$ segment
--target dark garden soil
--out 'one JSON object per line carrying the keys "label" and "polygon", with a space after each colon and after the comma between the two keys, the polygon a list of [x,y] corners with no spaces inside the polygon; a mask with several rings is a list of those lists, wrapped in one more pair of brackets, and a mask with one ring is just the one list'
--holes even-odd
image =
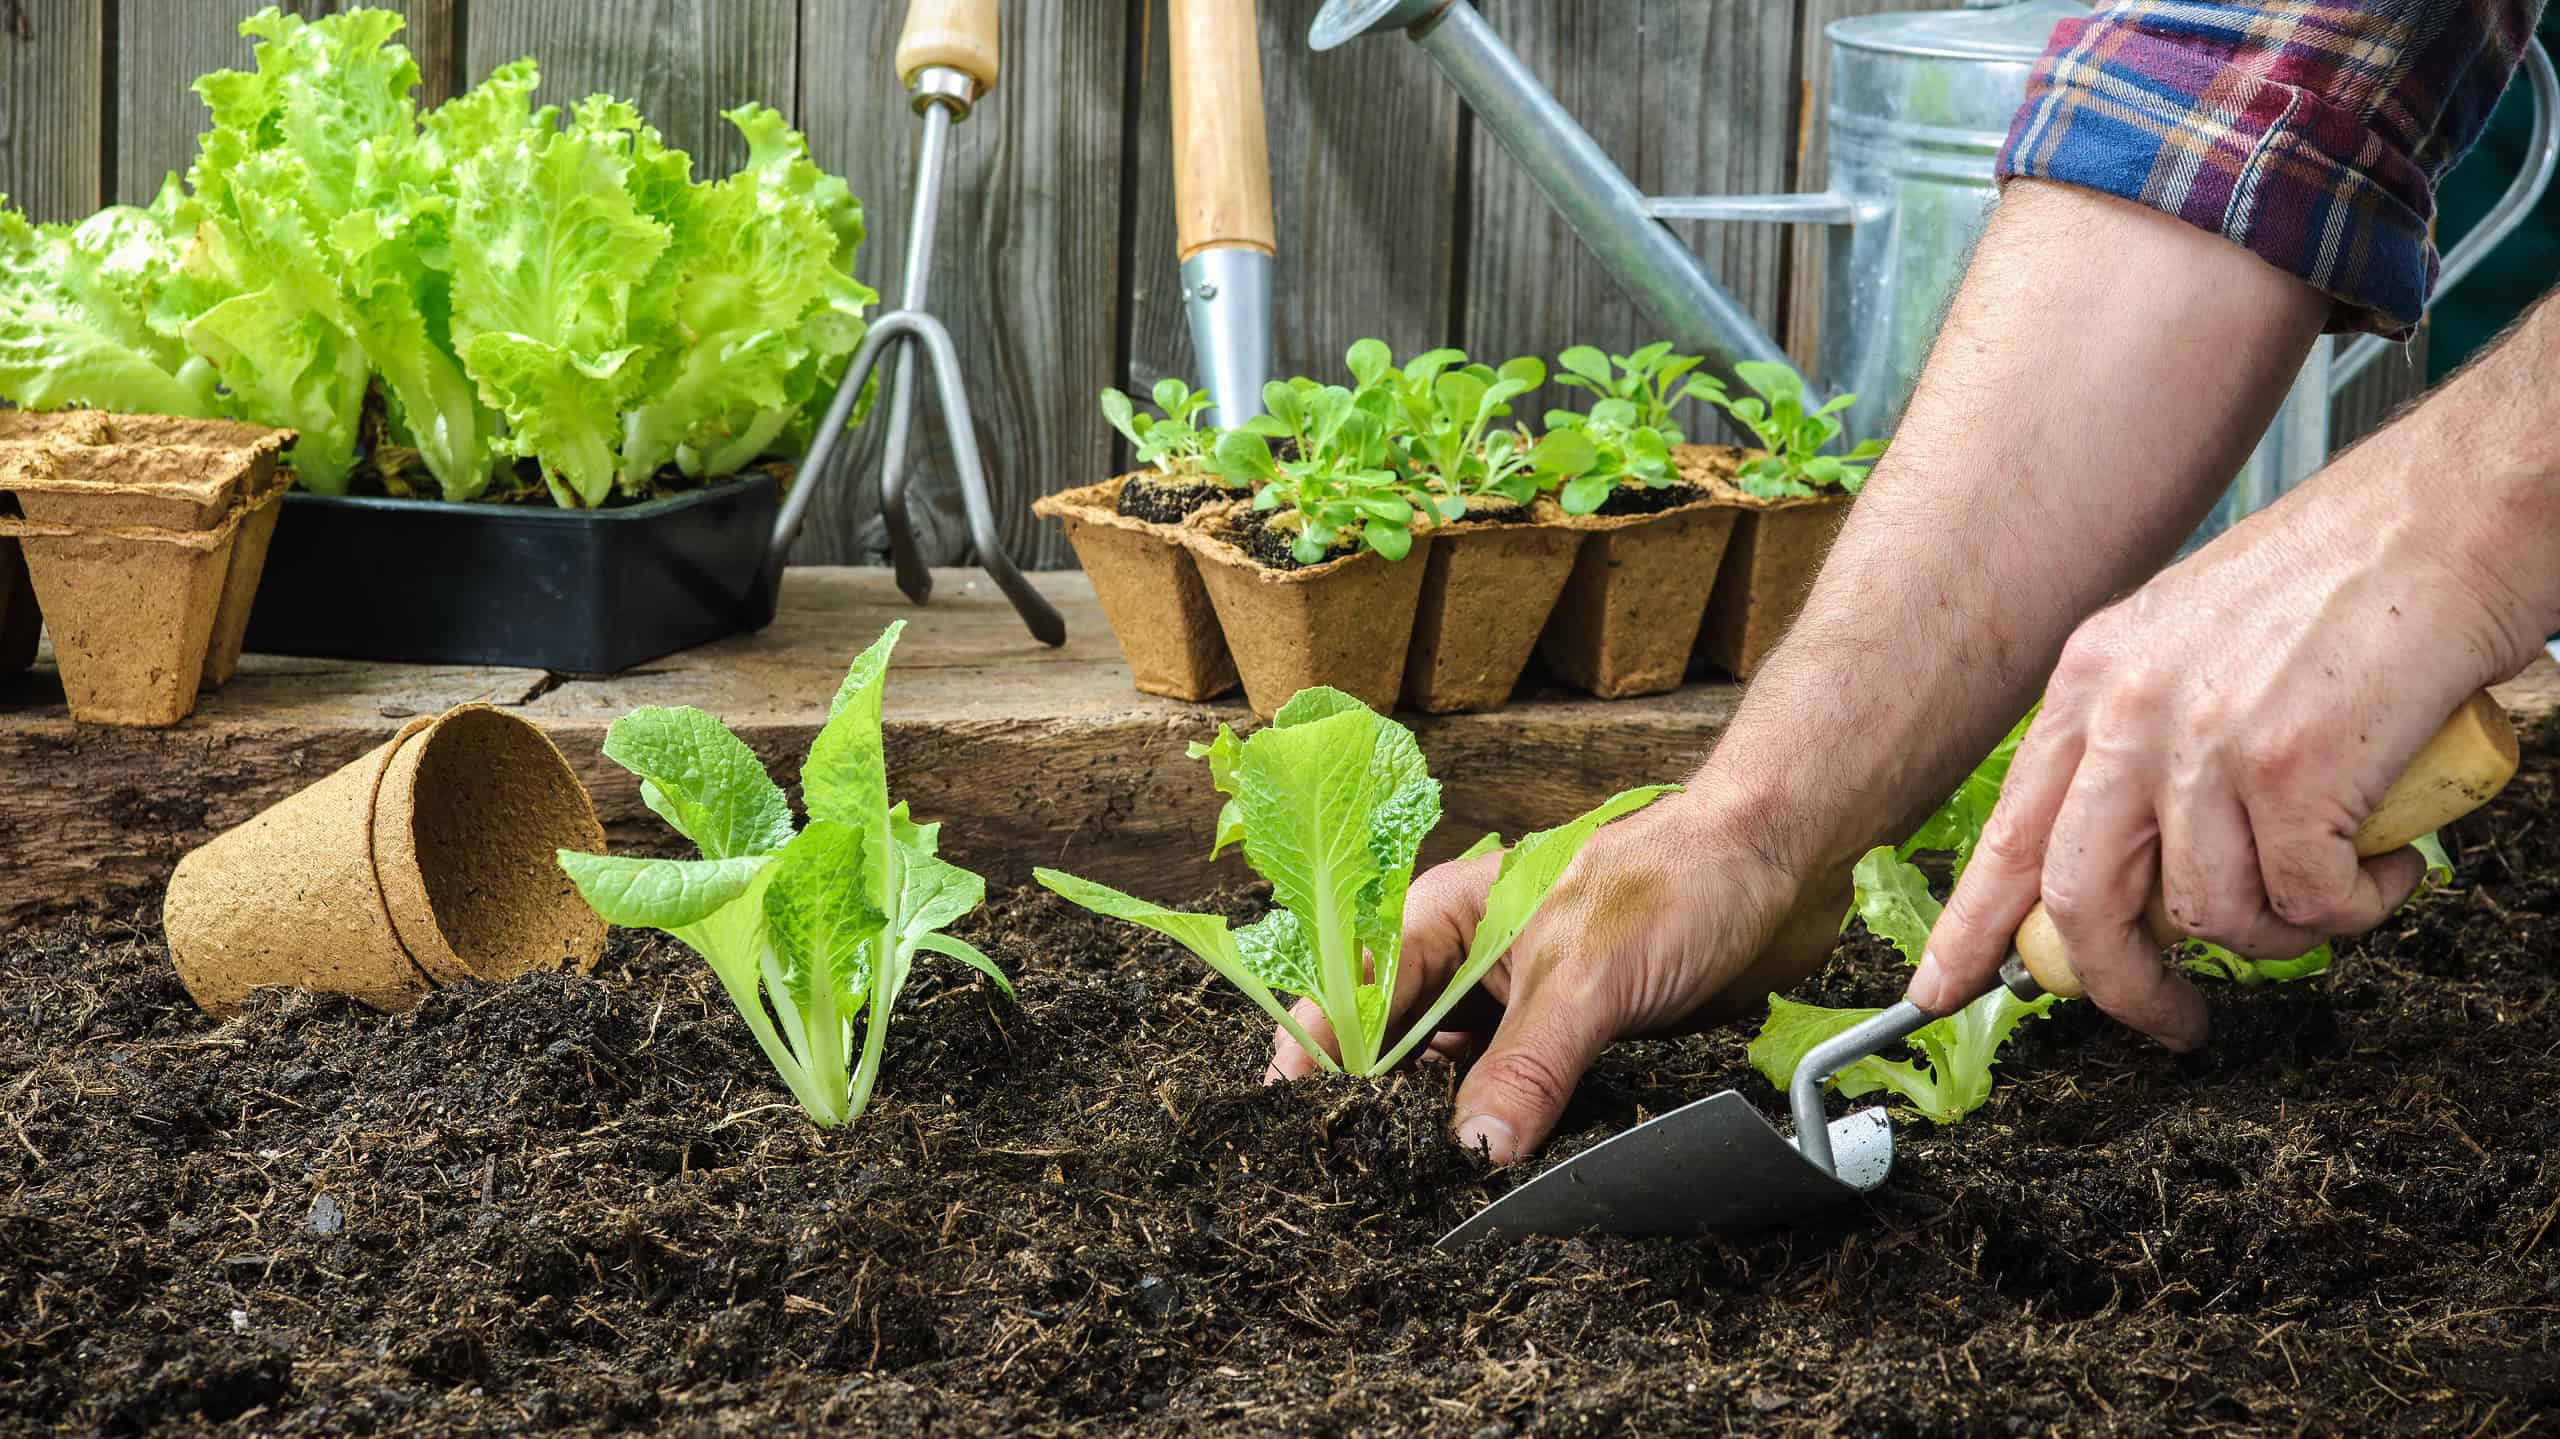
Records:
{"label": "dark garden soil", "polygon": [[[2505,800],[2454,836],[2463,877],[2309,984],[2218,993],[2219,1035],[2204,1055],[2175,1062],[2072,1005],[2015,1044],[1994,1103],[1956,1130],[1904,1125],[1902,1164],[1870,1207],[1734,1242],[1588,1239],[1436,1253],[1429,1241],[1501,1187],[1441,1139],[1451,1073],[1262,1087],[1266,1025],[1183,954],[1034,892],[1002,897],[963,930],[1020,975],[1017,1004],[939,964],[920,974],[891,1044],[883,1099],[850,1133],[820,1134],[787,1105],[705,967],[671,945],[618,933],[598,974],[443,993],[405,1017],[280,995],[221,1025],[187,1006],[148,914],[78,917],[0,939],[0,1429],[10,1433],[436,1434],[470,1432],[1451,1434],[2509,1434],[2560,1430],[2559,836],[2548,747]],[[1620,1046],[1582,1089],[1562,1149],[1729,1084],[1778,1109],[1730,1035]],[[1826,998],[1881,1001],[1897,971],[1857,940],[1818,986]]]}
{"label": "dark garden soil", "polygon": [[1120,515],[1157,523],[1175,524],[1210,504],[1236,498],[1240,491],[1216,482],[1169,482],[1141,473],[1125,479],[1117,495],[1116,510]]}
{"label": "dark garden soil", "polygon": [[1621,484],[1611,490],[1594,513],[1601,516],[1626,516],[1658,513],[1710,497],[1713,491],[1678,480],[1660,486]]}
{"label": "dark garden soil", "polygon": [[[1226,522],[1225,537],[1264,568],[1291,571],[1312,566],[1301,563],[1294,554],[1295,530],[1270,524],[1277,513],[1241,508]],[[1360,540],[1356,533],[1345,532],[1316,564],[1324,563],[1360,552]]]}

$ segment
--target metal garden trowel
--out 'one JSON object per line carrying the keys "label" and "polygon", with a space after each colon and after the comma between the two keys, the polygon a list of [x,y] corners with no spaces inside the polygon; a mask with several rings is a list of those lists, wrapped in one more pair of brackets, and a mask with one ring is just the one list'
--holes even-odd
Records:
{"label": "metal garden trowel", "polygon": [[[1788,1091],[1798,1138],[1783,1137],[1739,1091],[1727,1090],[1650,1120],[1551,1168],[1486,1207],[1438,1241],[1444,1249],[1492,1235],[1731,1233],[1776,1226],[1856,1198],[1881,1186],[1891,1169],[1894,1143],[1885,1109],[1873,1107],[1827,1121],[1823,1088],[1836,1073],[1908,1036],[1934,1017],[1905,1000],[1806,1053]],[[2461,705],[2419,752],[2355,835],[2355,849],[2364,858],[2395,851],[2482,806],[2510,780],[2518,765],[2517,740],[2503,710],[2484,689]],[[2084,994],[2053,920],[2039,904],[2020,927],[1998,980],[2023,999]],[[2165,948],[2181,939],[2156,896],[2147,916],[2152,936]]]}

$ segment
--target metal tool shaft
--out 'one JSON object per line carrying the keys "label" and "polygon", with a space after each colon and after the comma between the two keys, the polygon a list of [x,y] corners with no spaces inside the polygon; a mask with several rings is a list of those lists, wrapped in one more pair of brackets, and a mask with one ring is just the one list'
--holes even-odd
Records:
{"label": "metal tool shaft", "polygon": [[[1838,1177],[1824,1106],[1825,1085],[1843,1070],[1906,1038],[1937,1018],[1906,999],[1806,1052],[1789,1084],[1790,1107],[1797,1127],[1797,1149],[1807,1160],[1828,1175]],[[1967,999],[1967,1006],[2003,986],[2021,1000],[2032,1001],[2044,992],[2014,952],[2001,968],[1995,982]]]}
{"label": "metal tool shaft", "polygon": [[1788,356],[1651,211],[1647,197],[1543,86],[1467,0],[1457,0],[1411,32],[1491,131],[1636,304],[1682,348],[1702,353],[1709,370],[1731,381],[1735,362],[1747,360],[1789,365]]}

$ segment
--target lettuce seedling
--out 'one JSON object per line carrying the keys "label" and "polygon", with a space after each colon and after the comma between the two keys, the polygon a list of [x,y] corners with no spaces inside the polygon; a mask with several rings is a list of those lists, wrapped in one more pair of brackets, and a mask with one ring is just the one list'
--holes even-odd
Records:
{"label": "lettuce seedling", "polygon": [[[1253,508],[1270,516],[1269,524],[1292,533],[1292,555],[1301,565],[1321,562],[1345,535],[1392,562],[1410,553],[1414,506],[1400,477],[1391,466],[1385,393],[1374,389],[1363,392],[1293,380],[1269,382],[1263,389],[1265,413],[1220,437],[1210,467],[1229,482],[1254,486]],[[1289,441],[1289,459],[1275,459],[1267,442],[1274,437]]]}
{"label": "lettuce seedling", "polygon": [[865,1111],[875,1085],[892,1012],[918,951],[932,951],[970,964],[1010,996],[1007,978],[985,954],[940,930],[977,908],[985,894],[982,878],[937,858],[939,824],[918,824],[888,799],[882,743],[882,694],[889,654],[904,626],[898,621],[854,661],[803,764],[801,788],[810,823],[795,831],[788,801],[750,749],[711,715],[688,707],[645,707],[610,725],[603,753],[640,778],[643,802],[699,848],[697,860],[649,859],[560,851],[559,862],[592,908],[610,923],[670,933],[707,961],[775,1070],[813,1121],[825,1128],[847,1123]]}
{"label": "lettuce seedling", "polygon": [[1653,430],[1670,446],[1685,443],[1684,433],[1672,422],[1672,405],[1687,397],[1717,402],[1725,392],[1713,377],[1689,374],[1701,361],[1701,356],[1672,354],[1670,342],[1664,341],[1643,346],[1630,355],[1610,356],[1593,346],[1572,346],[1558,355],[1558,383],[1588,390],[1604,401],[1623,401],[1631,413],[1629,427]]}
{"label": "lettuce seedling", "polygon": [[1557,501],[1568,514],[1583,515],[1595,512],[1621,487],[1664,489],[1678,480],[1669,449],[1678,433],[1638,424],[1636,403],[1611,397],[1595,403],[1588,414],[1557,410],[1545,415],[1550,441],[1568,432],[1579,437],[1590,452],[1586,464],[1561,482]]}
{"label": "lettuce seedling", "polygon": [[[2033,707],[1902,846],[1874,848],[1854,867],[1854,915],[1900,952],[1906,963],[1917,965],[1942,908],[1911,858],[1922,850],[1948,854],[1953,878],[1959,878],[1971,861],[2025,733],[2037,713]],[[1832,1083],[1848,1098],[1890,1088],[1938,1124],[1954,1123],[1988,1100],[1995,1054],[2025,1018],[2045,1016],[2057,996],[2022,1003],[2000,986],[1952,1016],[1922,1027],[1908,1041],[1922,1056],[1916,1063],[1871,1057],[1847,1068]],[[1786,1088],[1800,1060],[1813,1046],[1881,1012],[1876,1009],[1831,1009],[1771,996],[1769,1017],[1748,1050],[1753,1063],[1777,1088]],[[2297,980],[2326,972],[2333,948],[2325,942],[2304,955],[2284,960],[2252,960],[2202,940],[2180,943],[2174,956],[2190,974],[2246,985]],[[2451,879],[2451,862],[2436,835],[2416,842],[2429,867],[2421,891]]]}
{"label": "lettuce seedling", "polygon": [[[1626,791],[1565,825],[1528,835],[1507,849],[1491,834],[1467,853],[1502,853],[1465,959],[1438,994],[1391,1043],[1388,1012],[1396,981],[1404,903],[1420,847],[1441,816],[1440,793],[1411,732],[1339,690],[1311,687],[1280,708],[1271,725],[1242,740],[1223,725],[1212,743],[1191,746],[1226,801],[1218,820],[1213,856],[1236,844],[1273,890],[1275,906],[1263,919],[1236,930],[1220,915],[1179,912],[1051,869],[1034,871],[1039,884],[1093,912],[1134,922],[1180,943],[1258,1004],[1328,1070],[1370,1076],[1395,1066],[1426,1038],[1522,932],[1575,855],[1601,825],[1671,791],[1667,786]],[[1285,995],[1314,999],[1341,1044],[1339,1065],[1292,1018]]]}
{"label": "lettuce seedling", "polygon": [[[1920,1054],[1916,1061],[1892,1061],[1873,1055],[1842,1070],[1831,1082],[1842,1095],[1853,1098],[1884,1088],[1900,1095],[1936,1124],[1953,1124],[1987,1101],[1997,1052],[2024,1019],[2045,1016],[2058,998],[2049,994],[2027,1003],[2000,986],[1953,1015],[1921,1027],[1907,1042]],[[1855,914],[1903,955],[1906,963],[1917,964],[1942,909],[1923,872],[1882,845],[1861,858],[1854,870]],[[1772,996],[1768,1019],[1747,1050],[1752,1063],[1773,1085],[1785,1090],[1803,1056],[1816,1045],[1881,1012],[1877,1009],[1831,1009]]]}
{"label": "lettuce seedling", "polygon": [[1533,357],[1517,357],[1492,370],[1478,364],[1451,369],[1436,363],[1456,351],[1434,351],[1421,356],[1392,382],[1400,418],[1398,454],[1417,495],[1417,505],[1444,522],[1462,519],[1476,499],[1499,498],[1519,505],[1585,471],[1597,457],[1591,443],[1578,432],[1563,429],[1535,439],[1520,429],[1495,427],[1511,413],[1510,402],[1545,382],[1545,365]]}
{"label": "lettuce seedling", "polygon": [[1885,449],[1883,440],[1862,440],[1843,456],[1820,453],[1841,434],[1841,422],[1833,416],[1855,402],[1855,395],[1839,395],[1809,413],[1804,407],[1804,380],[1788,366],[1773,363],[1746,361],[1736,364],[1736,373],[1757,395],[1734,398],[1719,390],[1707,397],[1753,435],[1765,453],[1741,465],[1736,482],[1749,493],[1762,498],[1809,496],[1826,489],[1855,495],[1863,488],[1871,464]]}
{"label": "lettuce seedling", "polygon": [[1194,390],[1177,378],[1166,377],[1153,386],[1152,398],[1161,415],[1139,413],[1128,396],[1115,388],[1104,388],[1099,402],[1107,421],[1132,444],[1135,459],[1164,473],[1205,474],[1219,479],[1206,465],[1218,437],[1217,429],[1197,425],[1197,417],[1213,404],[1209,393]]}

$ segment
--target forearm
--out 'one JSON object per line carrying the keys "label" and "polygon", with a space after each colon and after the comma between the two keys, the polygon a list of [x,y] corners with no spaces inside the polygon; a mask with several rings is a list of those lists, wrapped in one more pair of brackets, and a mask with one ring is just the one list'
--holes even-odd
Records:
{"label": "forearm", "polygon": [[2547,637],[2560,631],[2560,410],[2551,400],[2560,378],[2560,290],[2548,295],[2480,356],[2417,405],[2348,452],[2277,508],[2317,508],[2333,516],[2340,546],[2375,563],[2413,565],[2467,592],[2479,616],[2477,633],[2437,639],[2470,645],[2479,652],[2481,684],[2504,679],[2529,662]]}
{"label": "forearm", "polygon": [[2076,622],[2162,565],[2242,465],[2318,331],[2327,303],[2311,288],[2224,241],[2149,210],[2061,186],[2019,181],[2007,189],[1887,454],[1859,500],[1795,627],[1766,663],[1695,786],[1760,816],[1761,840],[1784,867],[1804,875],[1835,870],[1867,846],[1894,837],[1944,794],[2031,702]]}

